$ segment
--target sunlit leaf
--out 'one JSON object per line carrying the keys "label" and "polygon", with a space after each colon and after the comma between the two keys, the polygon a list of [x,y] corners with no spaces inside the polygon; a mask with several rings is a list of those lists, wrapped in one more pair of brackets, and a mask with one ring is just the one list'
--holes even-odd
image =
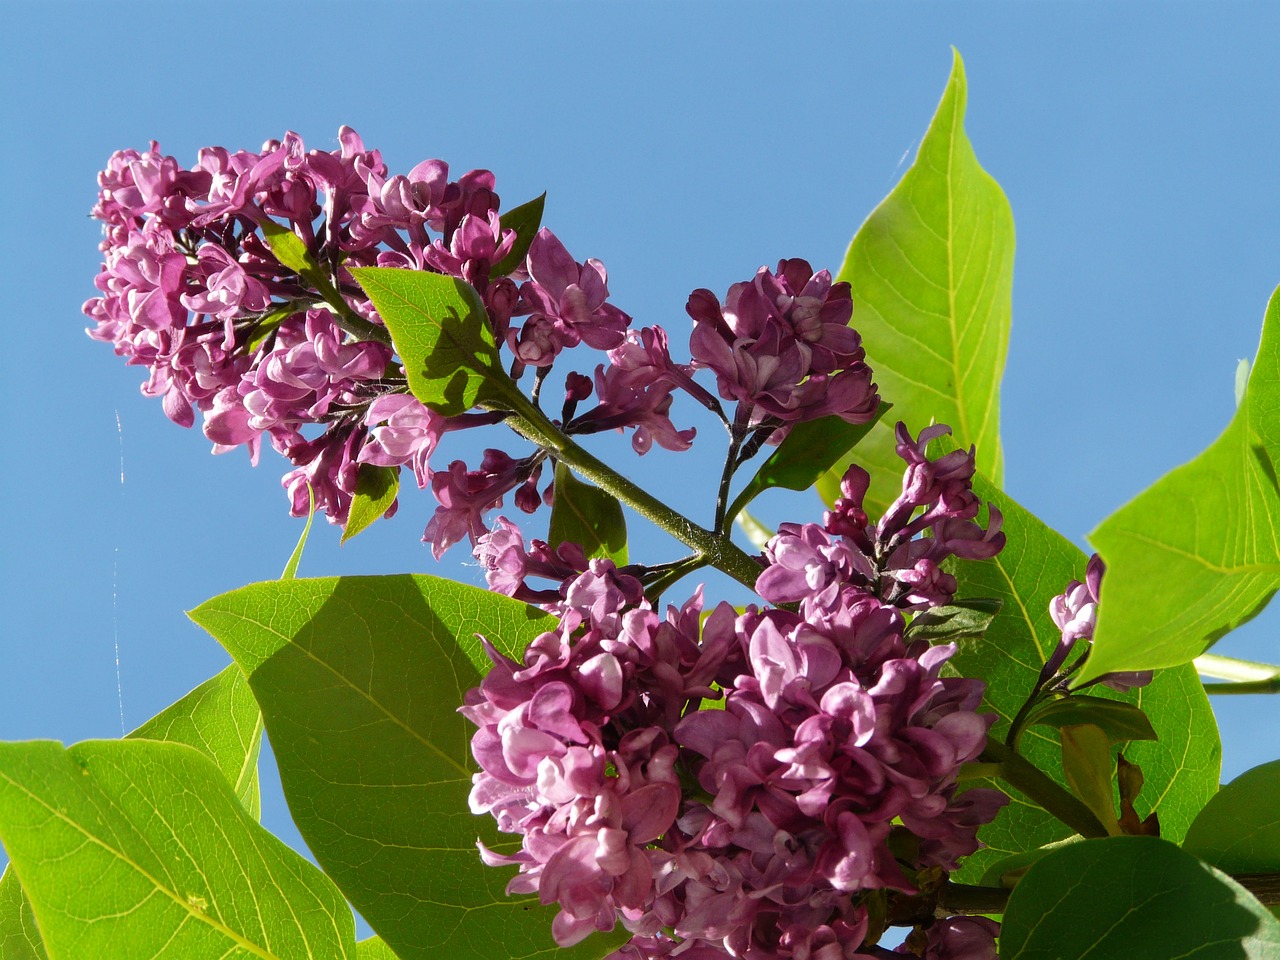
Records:
{"label": "sunlit leaf", "polygon": [[398,492],[399,469],[395,467],[383,467],[363,462],[358,469],[356,487],[341,540],[345,542],[360,533],[378,519],[384,516],[396,499]]}
{"label": "sunlit leaf", "polygon": [[[893,417],[877,426],[859,446],[853,458],[871,472],[872,481],[866,500],[869,513],[880,513],[898,495],[902,464],[894,452],[893,421],[904,420],[914,434],[934,421],[950,425],[962,446],[976,445],[978,467],[999,484],[1003,468],[999,435],[999,390],[1010,328],[1014,233],[1011,209],[999,185],[981,168],[963,128],[967,94],[964,67],[957,53],[949,81],[914,162],[901,181],[860,227],[850,246],[838,278],[851,283],[854,306],[852,325],[860,332],[880,393],[896,405]],[[838,495],[839,472],[826,473],[818,488],[829,503]]]}
{"label": "sunlit leaf", "polygon": [[1144,669],[1189,662],[1223,635],[1259,613],[1280,586],[1280,499],[1275,466],[1280,460],[1280,293],[1277,289],[1267,308],[1258,354],[1249,376],[1244,399],[1224,433],[1194,460],[1171,471],[1106,519],[1089,537],[1108,565],[1092,655],[1078,679],[1082,682],[1109,672]]}
{"label": "sunlit leaf", "polygon": [[423,271],[365,266],[351,271],[377,309],[391,335],[395,349],[401,357],[410,388],[417,399],[443,416],[459,415],[474,407],[486,388],[509,381],[500,369],[495,340],[484,305],[473,287],[458,278]]}
{"label": "sunlit leaf", "polygon": [[[214,762],[249,814],[256,819],[260,810],[257,764],[261,743],[262,725],[259,710],[241,670],[233,664],[205,682],[130,733],[128,738],[158,740],[182,743],[202,751]],[[15,873],[10,868],[0,880],[0,958],[7,960],[43,959],[45,954],[31,909]]]}
{"label": "sunlit leaf", "polygon": [[30,902],[49,955],[56,958],[109,957],[118,960],[150,960],[159,956],[188,957],[254,956],[266,960],[334,960],[354,956],[354,921],[346,903],[323,873],[256,824],[208,756],[187,745],[143,740],[88,741],[69,748],[47,741],[0,744],[0,836]]}
{"label": "sunlit leaf", "polygon": [[[378,934],[404,959],[447,957],[454,960],[530,957],[555,950],[549,929],[553,911],[530,896],[506,897],[504,889],[512,871],[484,867],[476,851],[477,838],[498,850],[511,851],[513,838],[498,833],[490,816],[474,817],[467,806],[473,768],[469,747],[473,727],[456,712],[466,690],[477,685],[490,664],[475,636],[480,633],[505,652],[519,658],[529,641],[556,622],[540,610],[484,590],[423,575],[296,580],[252,585],[206,602],[191,617],[217,637],[247,673],[262,709],[294,820],[321,864]],[[556,956],[593,960],[608,953],[622,933],[612,938],[594,937]]]}
{"label": "sunlit leaf", "polygon": [[549,543],[554,548],[564,542],[575,543],[581,546],[588,557],[607,557],[620,566],[627,564],[627,536],[624,516],[621,505],[615,497],[595,486],[578,479],[562,461],[555,464],[555,497],[549,524]]}
{"label": "sunlit leaf", "polygon": [[1068,785],[1074,794],[1084,802],[1111,834],[1119,833],[1113,799],[1113,764],[1110,739],[1100,728],[1091,724],[1064,726],[1060,731],[1064,774]]}
{"label": "sunlit leaf", "polygon": [[546,196],[545,192],[532,200],[511,209],[501,214],[501,226],[503,230],[511,229],[516,231],[516,240],[511,250],[504,258],[493,265],[490,271],[491,278],[505,276],[522,264],[533,240],[537,233],[541,224]]}
{"label": "sunlit leaf", "polygon": [[[1004,605],[982,639],[961,641],[950,666],[962,676],[982,678],[988,683],[983,708],[998,715],[992,734],[1003,740],[1014,717],[1032,690],[1043,664],[1061,639],[1049,613],[1049,603],[1073,579],[1083,579],[1087,557],[1068,541],[979,475],[973,485],[979,499],[995,503],[1003,515],[1007,544],[999,555],[987,561],[959,561],[950,566],[959,583],[958,597],[975,596],[999,599]],[[1194,667],[1187,665],[1158,671],[1150,685],[1122,694],[1104,687],[1090,687],[1090,695],[1134,705],[1145,713],[1159,739],[1131,743],[1125,750],[1126,758],[1141,766],[1147,781],[1136,806],[1142,817],[1158,810],[1164,838],[1180,840],[1198,811],[1217,790],[1222,749],[1212,711]],[[1068,838],[1073,831],[1028,799],[1013,791],[1013,801],[978,835],[988,846],[965,860],[957,879],[976,884],[991,866],[1005,857]],[[1057,731],[1040,726],[1028,728],[1021,740],[1019,751],[1046,773],[1064,784]]]}
{"label": "sunlit leaf", "polygon": [[1280,759],[1248,770],[1223,788],[1206,804],[1188,830],[1183,849],[1220,869],[1233,873],[1280,873]]}
{"label": "sunlit leaf", "polygon": [[1001,960],[1059,960],[1089,957],[1131,960],[1169,960],[1173,958],[1272,960],[1280,956],[1280,924],[1250,893],[1226,875],[1160,838],[1122,836],[1091,840],[1064,846],[1038,860],[1013,890],[1003,917],[999,953]]}
{"label": "sunlit leaf", "polygon": [[315,496],[313,486],[308,482],[307,486],[308,496],[308,512],[305,525],[281,575],[281,579],[287,580],[295,577],[306,545],[315,515]]}

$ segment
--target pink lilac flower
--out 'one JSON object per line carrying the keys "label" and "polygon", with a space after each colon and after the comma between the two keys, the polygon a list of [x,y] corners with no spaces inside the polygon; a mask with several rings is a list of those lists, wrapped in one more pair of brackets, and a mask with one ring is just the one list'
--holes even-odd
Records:
{"label": "pink lilac flower", "polygon": [[[354,314],[377,326],[382,322],[351,276],[350,267],[380,265],[445,273],[467,281],[482,295],[495,336],[505,343],[513,316],[526,315],[527,344],[549,336],[547,357],[581,340],[597,348],[619,347],[630,318],[607,302],[606,272],[598,260],[578,264],[555,236],[544,230],[512,276],[490,276],[514,246],[515,232],[503,226],[493,173],[477,169],[452,179],[444,161],[426,160],[404,175],[391,175],[377,150],[368,149],[355,131],[342,127],[335,151],[308,150],[295,132],[265,143],[259,152],[207,147],[188,170],[152,143],[147,151],[119,150],[101,171],[95,215],[103,224],[103,266],[95,282],[100,294],[84,304],[92,337],[112,344],[117,354],[147,370],[143,393],[162,398],[165,415],[182,426],[193,427],[199,412],[216,453],[244,447],[256,465],[265,437],[294,467],[283,479],[293,512],[306,511],[308,483],[331,522],[345,521],[359,464],[412,468],[418,485],[444,494],[447,500],[432,523],[435,546],[482,531],[477,514],[500,498],[497,470],[484,482],[451,483],[452,468],[435,484],[429,462],[443,432],[497,422],[501,414],[478,413],[443,419],[407,396],[406,381],[385,343],[349,332],[341,317]],[[260,228],[268,219],[289,228],[346,303],[327,303],[308,270],[305,277],[277,260]],[[664,423],[663,396],[655,392],[634,413],[637,436],[676,444],[680,435]],[[515,493],[517,505],[529,510],[540,500],[530,481]]]}
{"label": "pink lilac flower", "polygon": [[722,305],[709,289],[694,290],[685,308],[695,323],[689,346],[696,366],[713,369],[722,398],[737,401],[751,426],[771,420],[783,425],[834,414],[854,423],[866,423],[880,404],[858,333],[848,325],[853,311],[848,283],[833,283],[829,271],[814,272],[806,260],[781,260],[775,273],[762,266],[753,279],[732,285]]}
{"label": "pink lilac flower", "polygon": [[672,451],[689,450],[696,432],[693,428],[678,431],[669,417],[673,391],[688,382],[690,371],[673,362],[670,356],[665,332],[659,326],[626,332],[623,342],[608,352],[609,365],[596,367],[595,390],[600,404],[565,424],[567,433],[591,433],[611,429],[633,428],[632,445],[637,453],[643,455],[657,442],[659,446]]}
{"label": "pink lilac flower", "polygon": [[[522,485],[527,487],[535,485],[540,474],[542,459],[540,454],[518,460],[497,449],[486,449],[479,470],[469,470],[461,459],[453,461],[447,470],[434,473],[431,479],[432,490],[440,504],[426,527],[422,540],[431,544],[433,555],[438,559],[451,546],[466,537],[474,544],[486,531],[482,516],[490,509],[501,506],[503,497]],[[536,498],[532,503],[526,498],[517,498],[517,503],[530,512],[536,507]]]}
{"label": "pink lilac flower", "polygon": [[[1071,652],[1082,639],[1088,647],[1091,642],[1096,624],[1102,579],[1105,572],[1105,564],[1095,552],[1087,563],[1085,582],[1071,580],[1064,592],[1051,600],[1049,608],[1051,617],[1061,633],[1061,640],[1042,669],[1039,681],[1041,686],[1051,681],[1065,663]],[[1153,671],[1110,672],[1094,681],[1121,692],[1148,684],[1153,677]]]}
{"label": "pink lilac flower", "polygon": [[842,496],[826,515],[824,525],[783,523],[765,551],[771,565],[757,584],[762,596],[776,603],[801,602],[817,607],[829,606],[833,597],[850,584],[871,591],[886,603],[909,611],[948,603],[956,590],[956,580],[941,567],[950,555],[979,560],[994,556],[1005,543],[1000,513],[992,504],[986,529],[974,522],[981,505],[970,486],[974,472],[973,451],[956,450],[931,461],[924,450],[930,439],[950,431],[945,425],[930,426],[914,441],[902,423],[897,424],[897,452],[906,462],[902,492],[877,523],[871,524],[862,504],[870,479],[863,468],[851,464],[841,481]]}
{"label": "pink lilac flower", "polygon": [[[884,957],[879,947],[861,948],[869,926],[861,895],[877,888],[911,892],[916,870],[953,868],[979,845],[975,835],[1007,799],[995,790],[956,791],[959,768],[982,752],[993,717],[979,714],[983,683],[940,673],[956,648],[904,640],[904,615],[864,587],[849,583],[804,602],[798,610],[719,607],[703,618],[701,592],[662,619],[643,597],[639,581],[605,561],[547,552],[544,544],[527,553],[519,529],[505,519],[477,545],[494,588],[517,595],[527,576],[564,577],[554,598],[544,590],[538,599],[560,619],[515,661],[488,647],[495,666],[460,711],[478,727],[471,746],[482,771],[473,778],[472,810],[494,816],[501,830],[521,836],[520,850],[504,856],[482,848],[485,863],[518,867],[507,889],[560,905],[552,934],[562,947],[621,922],[634,937],[612,956],[618,960],[675,956],[802,960]],[[723,710],[697,709],[723,696]],[[943,930],[939,942],[960,941]]]}
{"label": "pink lilac flower", "polygon": [[550,230],[541,227],[533,240],[525,260],[529,279],[520,286],[520,308],[515,312],[529,316],[520,328],[511,328],[507,334],[507,344],[517,359],[527,366],[548,366],[563,349],[585,342],[593,348],[607,350],[621,345],[631,318],[608,302],[607,274],[602,263],[594,258],[579,264]]}

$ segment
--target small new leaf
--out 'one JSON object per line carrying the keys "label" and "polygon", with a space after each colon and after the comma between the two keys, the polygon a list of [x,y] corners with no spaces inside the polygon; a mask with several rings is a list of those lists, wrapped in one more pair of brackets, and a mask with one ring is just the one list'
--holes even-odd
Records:
{"label": "small new leaf", "polygon": [[549,543],[553,549],[566,542],[580,544],[588,558],[605,557],[620,566],[627,564],[627,537],[624,517],[621,505],[617,499],[594,485],[579,480],[563,462],[558,462],[555,469],[555,495],[549,525]]}
{"label": "small new leaf", "polygon": [[1034,710],[1028,719],[1028,726],[1040,725],[1056,728],[1085,724],[1090,724],[1102,730],[1112,744],[1136,740],[1157,740],[1158,736],[1144,712],[1130,703],[1083,695],[1072,695],[1046,701]]}
{"label": "small new leaf", "polygon": [[399,468],[378,466],[373,464],[364,463],[359,466],[356,487],[341,540],[343,543],[355,536],[387,513],[396,499],[398,491]]}
{"label": "small new leaf", "polygon": [[512,249],[506,256],[491,267],[490,277],[500,277],[509,274],[523,263],[531,244],[541,225],[546,196],[545,192],[539,196],[506,212],[501,214],[501,226],[503,230],[512,229],[516,231],[516,238]]}
{"label": "small new leaf", "polygon": [[500,366],[495,339],[484,306],[477,292],[469,284],[453,277],[421,271],[366,266],[351,271],[377,309],[404,364],[406,376],[415,397],[443,416],[455,416],[473,408],[482,396],[498,397],[515,388]]}
{"label": "small new leaf", "polygon": [[1098,727],[1091,724],[1063,726],[1061,733],[1063,768],[1068,784],[1076,795],[1085,803],[1112,835],[1120,834],[1114,806],[1112,779],[1113,766],[1108,736]]}
{"label": "small new leaf", "polygon": [[732,503],[727,512],[728,517],[736,517],[758,495],[768,489],[778,487],[794,490],[806,490],[813,486],[822,475],[830,470],[842,472],[852,451],[893,406],[882,400],[871,421],[863,424],[851,424],[837,416],[828,416],[795,425],[783,441],[766,460]]}
{"label": "small new leaf", "polygon": [[980,639],[984,637],[992,621],[1003,606],[1001,600],[989,598],[969,598],[927,610],[916,615],[907,628],[906,635],[909,640],[922,639],[934,644],[955,642],[968,639]]}
{"label": "small new leaf", "polygon": [[265,219],[260,225],[265,239],[273,254],[280,263],[301,276],[314,286],[324,299],[330,303],[341,302],[341,298],[333,284],[310,254],[302,240],[291,230],[270,219]]}

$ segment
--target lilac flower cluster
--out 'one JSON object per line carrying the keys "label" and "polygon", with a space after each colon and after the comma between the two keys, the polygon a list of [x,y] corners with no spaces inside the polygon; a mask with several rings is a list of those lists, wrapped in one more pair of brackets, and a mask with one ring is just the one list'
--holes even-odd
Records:
{"label": "lilac flower cluster", "polygon": [[[860,513],[859,468],[846,475],[846,496],[823,525],[790,526],[771,541],[757,590],[777,606],[736,611],[723,602],[703,618],[701,592],[663,617],[645,600],[639,581],[607,560],[589,559],[574,545],[526,545],[517,526],[504,519],[476,547],[492,589],[541,604],[560,618],[557,628],[538,637],[518,663],[487,646],[495,665],[461,710],[478,727],[471,746],[482,771],[475,775],[470,805],[522,839],[521,850],[507,856],[482,848],[485,863],[519,867],[507,890],[560,905],[552,933],[562,947],[621,922],[634,935],[613,960],[649,960],[656,957],[839,960],[889,956],[874,941],[866,898],[876,891],[915,892],[921,871],[949,871],[979,846],[975,835],[1007,799],[995,790],[956,791],[959,768],[982,752],[993,716],[979,714],[982,681],[940,675],[955,648],[905,638],[906,611],[933,606],[951,596],[928,566],[947,552],[989,556],[1001,546],[997,514],[986,532],[972,522],[971,452],[929,459],[902,429],[899,451],[908,463],[902,497],[875,527]],[[939,960],[994,956],[994,924],[957,918],[926,930],[926,956]],[[532,576],[557,582],[555,589],[534,589]]]}
{"label": "lilac flower cluster", "polygon": [[[295,515],[308,512],[308,485],[331,522],[345,523],[361,465],[412,470],[419,487],[431,488],[441,503],[425,534],[438,553],[465,535],[474,539],[485,528],[479,517],[514,490],[519,507],[534,510],[542,498],[530,494],[542,458],[513,459],[493,450],[475,471],[459,460],[436,472],[429,461],[444,432],[496,422],[501,417],[479,412],[445,419],[412,398],[371,302],[352,278],[350,267],[377,265],[443,273],[468,281],[482,297],[497,341],[512,352],[515,376],[529,365],[545,371],[563,350],[580,343],[609,353],[594,379],[601,403],[577,418],[581,431],[631,428],[642,453],[654,442],[675,450],[688,447],[693,431],[675,429],[668,417],[671,390],[688,374],[671,361],[660,329],[629,331],[630,316],[608,302],[607,272],[598,260],[577,261],[545,227],[526,240],[529,253],[507,272],[494,271],[519,239],[503,222],[492,173],[475,169],[451,181],[447,163],[428,159],[404,175],[391,175],[377,150],[368,150],[355,132],[342,127],[335,152],[308,151],[294,132],[256,152],[203,149],[189,170],[158,149],[117,151],[101,174],[94,215],[104,223],[103,266],[95,282],[101,294],[84,304],[93,336],[148,373],[143,393],[160,398],[172,421],[190,428],[198,412],[216,453],[244,446],[256,464],[264,438],[294,466],[283,478]],[[288,226],[324,277],[302,276],[279,261],[262,231],[270,221]]]}
{"label": "lilac flower cluster", "polygon": [[[1096,624],[1102,579],[1105,572],[1105,564],[1095,552],[1087,563],[1085,581],[1072,580],[1063,593],[1054,597],[1049,607],[1051,617],[1061,633],[1061,640],[1043,667],[1037,685],[1037,690],[1054,680],[1079,642],[1083,640],[1087,648],[1091,642]],[[1121,692],[1144,686],[1153,679],[1153,672],[1149,670],[1105,674],[1094,681]],[[1060,680],[1064,687],[1069,681],[1063,676]]]}
{"label": "lilac flower cluster", "polygon": [[849,283],[833,283],[829,271],[814,272],[806,260],[781,260],[775,273],[762,266],[753,279],[732,285],[722,305],[711,291],[702,288],[691,293],[686,309],[695,322],[689,345],[696,365],[714,370],[721,398],[737,401],[739,421],[752,427],[767,423],[783,427],[772,439],[779,442],[789,424],[833,414],[855,423],[866,423],[877,410],[879,401],[858,333],[849,326],[853,308]]}
{"label": "lilac flower cluster", "polygon": [[948,603],[956,591],[956,580],[940,566],[949,555],[981,560],[996,555],[1005,543],[1000,512],[992,505],[986,530],[974,521],[981,506],[970,485],[975,471],[973,451],[955,450],[931,461],[925,451],[931,439],[951,432],[946,425],[930,426],[914,441],[903,423],[896,425],[897,452],[907,463],[902,492],[877,523],[872,524],[862,506],[870,476],[856,464],[850,466],[841,481],[842,496],[827,514],[824,525],[783,523],[768,550],[770,566],[760,579],[760,593],[775,602],[794,602],[813,597],[826,604],[848,583],[856,584],[887,604],[911,611]]}

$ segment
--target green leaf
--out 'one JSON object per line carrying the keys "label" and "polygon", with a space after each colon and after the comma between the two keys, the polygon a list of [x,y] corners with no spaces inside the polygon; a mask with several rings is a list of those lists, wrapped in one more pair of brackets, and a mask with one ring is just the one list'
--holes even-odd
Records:
{"label": "green leaf", "polygon": [[48,956],[29,902],[11,864],[0,877],[0,957],[4,960],[48,960]]}
{"label": "green leaf", "polygon": [[243,673],[238,666],[232,664],[128,734],[128,738],[182,743],[200,750],[214,762],[249,814],[255,819],[260,818],[260,798],[257,768],[263,729],[260,711]]}
{"label": "green leaf", "polygon": [[1060,732],[1064,774],[1071,791],[1084,802],[1112,835],[1120,833],[1117,822],[1113,796],[1114,791],[1112,778],[1113,764],[1110,740],[1102,729],[1089,723],[1063,727]]}
{"label": "green leaf", "polygon": [[[882,394],[896,405],[895,419],[906,422],[914,434],[934,421],[950,425],[961,446],[976,445],[978,468],[999,483],[1002,475],[998,391],[1005,360],[1010,325],[1014,230],[1011,209],[999,185],[981,168],[963,128],[967,91],[962,59],[956,53],[950,79],[915,160],[898,185],[861,226],[851,244],[838,278],[851,283],[854,308],[852,324],[862,335],[869,363]],[[901,462],[894,452],[893,423],[881,422],[859,446],[856,460],[872,473],[866,502],[869,513],[882,512],[900,492]],[[831,470],[818,485],[828,503],[838,496],[839,475]]]}
{"label": "green leaf", "polygon": [[310,532],[315,513],[315,501],[314,490],[308,481],[307,487],[308,491],[308,513],[306,522],[294,550],[290,556],[281,575],[281,579],[287,580],[295,578]]}
{"label": "green leaf", "polygon": [[532,242],[541,224],[546,196],[545,192],[534,199],[501,214],[501,226],[503,230],[512,229],[516,230],[516,239],[511,251],[501,260],[491,267],[490,277],[499,277],[507,275],[523,263]]}
{"label": "green leaf", "polygon": [[398,494],[399,467],[383,467],[363,462],[358,469],[356,487],[345,528],[341,539],[343,543],[355,536],[383,516],[395,501]]}
{"label": "green leaf", "polygon": [[248,355],[254,354],[267,338],[274,334],[284,320],[300,312],[297,302],[290,302],[275,306],[257,318],[253,333],[245,348]]}
{"label": "green leaf", "polygon": [[[294,820],[321,864],[378,934],[403,959],[447,957],[453,960],[530,957],[555,950],[549,927],[554,911],[528,896],[509,898],[503,893],[511,871],[482,866],[476,850],[476,838],[505,853],[514,849],[513,837],[499,834],[491,817],[470,814],[467,800],[474,768],[468,745],[474,728],[456,712],[466,690],[477,685],[489,663],[475,634],[482,634],[503,652],[520,659],[527,644],[557,622],[540,610],[487,591],[424,575],[281,581],[252,585],[207,601],[190,616],[217,638],[245,670],[262,709]],[[613,938],[594,937],[556,956],[596,960],[624,935],[620,929]]]}
{"label": "green leaf", "polygon": [[971,598],[932,608],[916,614],[906,629],[906,635],[909,640],[924,639],[934,644],[981,639],[1002,607],[1001,601],[983,598]]}
{"label": "green leaf", "polygon": [[1157,735],[1145,713],[1132,704],[1098,697],[1077,694],[1046,701],[1033,711],[1028,720],[1028,725],[1041,725],[1057,728],[1085,724],[1094,726],[1104,732],[1111,743],[1120,743],[1135,740],[1157,740]]}
{"label": "green leaf", "polygon": [[1225,786],[1206,804],[1188,830],[1183,846],[1186,851],[1222,870],[1235,874],[1280,872],[1280,773],[1280,759],[1250,769]]}
{"label": "green leaf", "polygon": [[107,957],[119,960],[183,957],[255,956],[261,958],[334,960],[354,955],[354,921],[345,901],[317,869],[262,828],[250,817],[213,762],[198,750],[183,744],[138,740],[84,742],[69,748],[47,741],[0,744],[0,835],[30,902],[47,949],[54,958]]}
{"label": "green leaf", "polygon": [[356,946],[356,960],[399,960],[396,954],[378,937],[374,936],[358,942]]}
{"label": "green leaf", "polygon": [[622,506],[616,498],[592,484],[578,480],[564,461],[559,461],[555,468],[554,502],[549,523],[549,542],[553,549],[566,542],[580,544],[588,558],[605,556],[619,566],[627,564],[627,535]]}
{"label": "green leaf", "polygon": [[408,382],[415,398],[443,416],[460,415],[475,406],[483,394],[491,395],[511,383],[500,368],[496,344],[483,303],[472,286],[454,277],[420,271],[391,268],[367,267],[350,270],[377,309],[391,335],[396,350],[403,361]]}
{"label": "green leaf", "polygon": [[[257,820],[260,812],[259,785],[257,762],[260,750],[262,729],[261,715],[243,674],[233,663],[130,733],[127,738],[182,743],[200,750],[214,762],[248,813]],[[8,869],[0,881],[0,958],[46,957],[29,904],[14,872]]]}
{"label": "green leaf", "polygon": [[[988,683],[983,706],[998,716],[992,734],[1003,741],[1011,721],[1033,688],[1043,664],[1061,638],[1049,614],[1049,602],[1073,579],[1082,579],[1087,560],[1081,551],[979,475],[973,488],[980,499],[995,503],[1003,515],[1007,544],[999,555],[987,561],[957,561],[949,567],[959,582],[958,595],[1000,599],[1003,607],[981,640],[960,640],[958,653],[948,665],[959,675],[983,678]],[[1126,758],[1141,766],[1147,781],[1137,807],[1143,817],[1157,809],[1164,837],[1179,841],[1197,812],[1217,790],[1222,750],[1211,708],[1195,669],[1190,664],[1157,672],[1151,684],[1125,694],[1099,687],[1091,691],[1099,697],[1131,704],[1145,713],[1160,739],[1133,743],[1126,750]],[[1005,857],[1067,838],[1072,830],[1014,790],[1013,799],[978,835],[988,846],[967,858],[956,880],[976,884],[989,867]],[[1057,731],[1032,726],[1022,738],[1019,749],[1036,766],[1064,784]]]}
{"label": "green leaf", "polygon": [[1011,894],[1003,917],[999,954],[1002,960],[1061,960],[1090,957],[1100,960],[1165,960],[1194,957],[1198,960],[1272,960],[1280,956],[1280,925],[1249,892],[1222,873],[1159,838],[1125,836],[1091,840],[1062,847],[1035,863]]}
{"label": "green leaf", "polygon": [[265,239],[273,254],[280,263],[305,279],[330,303],[341,303],[341,297],[329,278],[311,255],[303,241],[290,229],[270,219],[264,219],[260,224]]}
{"label": "green leaf", "polygon": [[1245,397],[1224,433],[1194,460],[1171,471],[1102,522],[1089,538],[1108,565],[1091,656],[1076,682],[1083,682],[1109,672],[1146,669],[1189,662],[1223,635],[1258,614],[1280,585],[1280,499],[1275,464],[1280,461],[1280,288],[1268,304],[1258,354],[1249,377]]}
{"label": "green leaf", "polygon": [[881,401],[871,421],[863,424],[851,424],[837,416],[829,416],[796,424],[781,443],[765,461],[731,504],[727,512],[727,517],[736,518],[756,496],[768,489],[779,487],[794,490],[808,490],[827,471],[843,473],[847,467],[849,454],[894,405]]}

